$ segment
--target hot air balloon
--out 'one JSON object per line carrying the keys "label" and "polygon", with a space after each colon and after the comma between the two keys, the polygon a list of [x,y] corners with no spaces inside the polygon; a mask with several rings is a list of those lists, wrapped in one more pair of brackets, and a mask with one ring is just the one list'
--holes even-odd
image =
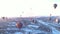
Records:
{"label": "hot air balloon", "polygon": [[16,25],[16,27],[20,29],[21,27],[22,29],[23,24],[19,22],[17,22]]}
{"label": "hot air balloon", "polygon": [[55,8],[56,10],[57,4],[54,4],[53,8],[54,6],[54,10]]}
{"label": "hot air balloon", "polygon": [[51,18],[52,14],[50,14],[49,20],[51,20]]}
{"label": "hot air balloon", "polygon": [[5,17],[2,17],[2,19],[5,19]]}
{"label": "hot air balloon", "polygon": [[32,22],[34,23],[35,21],[33,18]]}

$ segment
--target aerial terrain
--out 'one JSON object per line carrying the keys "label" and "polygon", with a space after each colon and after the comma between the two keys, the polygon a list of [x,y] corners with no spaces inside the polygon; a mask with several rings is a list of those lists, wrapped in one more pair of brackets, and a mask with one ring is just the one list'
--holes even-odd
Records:
{"label": "aerial terrain", "polygon": [[[56,22],[55,19],[59,16],[54,16],[50,17],[46,16],[41,16],[43,17],[20,17],[22,18],[18,17],[6,19],[0,19],[0,34],[60,34],[60,22],[59,24],[60,21]],[[17,23],[19,22],[21,24],[23,25],[18,25]],[[58,19],[59,19],[59,18],[58,17]]]}

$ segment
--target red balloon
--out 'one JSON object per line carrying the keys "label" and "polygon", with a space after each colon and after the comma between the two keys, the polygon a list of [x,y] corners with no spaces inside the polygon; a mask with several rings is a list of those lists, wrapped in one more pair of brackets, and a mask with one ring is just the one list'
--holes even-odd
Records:
{"label": "red balloon", "polygon": [[17,29],[18,28],[22,28],[23,24],[18,22],[16,24]]}

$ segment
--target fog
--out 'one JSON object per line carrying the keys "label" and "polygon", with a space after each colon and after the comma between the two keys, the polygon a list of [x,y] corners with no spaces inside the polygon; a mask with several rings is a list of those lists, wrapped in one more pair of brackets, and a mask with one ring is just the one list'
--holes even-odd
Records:
{"label": "fog", "polygon": [[[4,16],[7,17],[20,17],[22,14],[22,17],[26,17],[35,16],[49,16],[50,12],[52,15],[58,16],[56,15],[60,15],[60,11],[59,13],[60,9],[60,1],[58,0],[0,0],[0,17]],[[58,5],[56,9],[54,9],[53,4],[56,3]]]}

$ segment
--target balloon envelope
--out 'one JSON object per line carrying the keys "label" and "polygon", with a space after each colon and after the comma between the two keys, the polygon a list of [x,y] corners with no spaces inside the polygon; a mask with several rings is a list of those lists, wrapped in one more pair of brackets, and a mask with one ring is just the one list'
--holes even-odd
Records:
{"label": "balloon envelope", "polygon": [[57,5],[58,4],[54,4],[54,9],[56,9]]}
{"label": "balloon envelope", "polygon": [[2,19],[5,19],[5,17],[2,17]]}
{"label": "balloon envelope", "polygon": [[18,28],[22,28],[23,24],[21,23],[16,23],[16,27]]}

